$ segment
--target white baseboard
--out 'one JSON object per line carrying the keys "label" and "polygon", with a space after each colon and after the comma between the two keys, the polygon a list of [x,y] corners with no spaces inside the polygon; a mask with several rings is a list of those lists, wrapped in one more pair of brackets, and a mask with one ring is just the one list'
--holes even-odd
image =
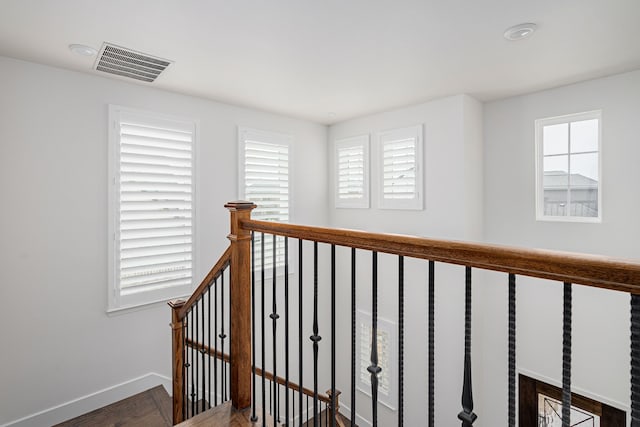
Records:
{"label": "white baseboard", "polygon": [[155,373],[149,373],[147,374],[130,380],[95,392],[27,416],[2,425],[0,427],[35,427],[50,426],[87,413],[149,389],[162,384],[170,396],[172,391],[171,379],[162,375]]}

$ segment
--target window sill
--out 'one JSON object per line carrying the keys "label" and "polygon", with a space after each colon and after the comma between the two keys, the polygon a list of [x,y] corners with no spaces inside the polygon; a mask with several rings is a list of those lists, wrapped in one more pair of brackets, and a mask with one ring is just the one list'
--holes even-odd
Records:
{"label": "window sill", "polygon": [[546,222],[557,222],[580,223],[602,223],[602,217],[584,217],[562,216],[537,216],[535,221]]}

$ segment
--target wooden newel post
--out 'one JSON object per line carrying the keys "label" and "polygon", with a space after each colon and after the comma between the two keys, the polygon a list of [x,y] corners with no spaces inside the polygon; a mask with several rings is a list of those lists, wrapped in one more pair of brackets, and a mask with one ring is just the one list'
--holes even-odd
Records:
{"label": "wooden newel post", "polygon": [[179,316],[179,312],[186,302],[182,300],[168,302],[172,310],[172,322],[170,326],[172,327],[172,364],[173,388],[172,392],[173,408],[173,426],[185,420],[183,409],[185,407],[184,400],[184,319]]}
{"label": "wooden newel post", "polygon": [[231,231],[228,236],[231,248],[231,271],[230,296],[231,326],[230,367],[231,371],[230,388],[232,404],[237,409],[248,408],[251,404],[251,375],[252,371],[251,358],[251,283],[250,279],[251,261],[251,236],[250,231],[242,229],[240,221],[250,219],[251,211],[257,206],[251,202],[237,201],[228,203],[224,206],[230,211],[230,225]]}
{"label": "wooden newel post", "polygon": [[[340,405],[339,404],[339,398],[341,391],[337,389],[335,391],[335,408],[330,404],[330,410],[327,416],[329,419],[329,424],[330,426],[335,418],[335,423],[336,427],[346,427],[341,418],[339,412]],[[329,398],[332,398],[332,389],[325,391]]]}

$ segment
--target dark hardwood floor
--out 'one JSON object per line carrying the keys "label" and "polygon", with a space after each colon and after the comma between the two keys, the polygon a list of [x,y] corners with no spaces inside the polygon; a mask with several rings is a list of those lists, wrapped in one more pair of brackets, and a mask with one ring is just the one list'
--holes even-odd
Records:
{"label": "dark hardwood floor", "polygon": [[158,386],[120,401],[59,424],[53,427],[135,427],[139,426],[160,427],[172,426],[172,403],[170,397],[162,386]]}
{"label": "dark hardwood floor", "polygon": [[[120,401],[56,425],[55,427],[164,427],[172,426],[172,400],[161,385]],[[251,413],[250,409],[239,411],[235,410],[229,401],[195,416],[180,424],[180,427],[212,426],[217,427],[254,427],[261,426],[260,420],[254,423],[250,421]],[[340,420],[337,424],[341,427],[350,425],[348,420],[340,415]],[[326,414],[324,410],[319,417],[321,426],[325,425]],[[272,417],[267,418],[267,427],[275,427]],[[309,421],[304,426],[313,426],[313,421]],[[275,423],[279,427],[283,425]]]}

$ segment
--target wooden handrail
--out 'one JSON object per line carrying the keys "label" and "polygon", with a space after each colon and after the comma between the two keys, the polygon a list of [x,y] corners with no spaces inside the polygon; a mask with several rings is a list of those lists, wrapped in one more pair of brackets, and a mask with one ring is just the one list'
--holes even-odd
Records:
{"label": "wooden handrail", "polygon": [[[228,354],[223,353],[218,350],[212,349],[208,346],[204,344],[196,342],[190,339],[186,339],[186,345],[198,350],[204,350],[210,356],[228,363],[230,362],[230,358]],[[263,376],[268,380],[273,381],[286,387],[287,383],[286,379],[279,376],[274,376],[270,371],[263,371],[260,367],[255,367],[256,375]],[[295,391],[302,391],[303,394],[313,397],[315,393],[311,390],[303,387],[289,380],[287,387]],[[330,405],[331,401],[330,395],[319,394],[317,399]]]}
{"label": "wooden handrail", "polygon": [[497,245],[424,238],[404,235],[373,233],[355,230],[305,226],[247,219],[242,219],[239,224],[246,230],[254,231],[331,244],[436,261],[528,276],[632,293],[640,295],[640,262],[635,260],[610,258],[603,256],[546,250],[529,249]]}
{"label": "wooden handrail", "polygon": [[174,425],[184,421],[186,415],[183,409],[184,388],[183,384],[184,378],[184,347],[185,325],[184,321],[187,314],[192,308],[203,294],[208,290],[212,281],[222,273],[224,269],[230,264],[231,256],[231,248],[228,247],[187,301],[181,300],[175,300],[168,303],[172,311],[172,376],[173,390],[172,394],[173,408],[173,423]]}
{"label": "wooden handrail", "polygon": [[224,269],[229,265],[231,257],[231,247],[228,247],[202,281],[189,298],[180,308],[177,312],[179,319],[182,320],[193,306],[206,291],[213,280],[221,274]]}

